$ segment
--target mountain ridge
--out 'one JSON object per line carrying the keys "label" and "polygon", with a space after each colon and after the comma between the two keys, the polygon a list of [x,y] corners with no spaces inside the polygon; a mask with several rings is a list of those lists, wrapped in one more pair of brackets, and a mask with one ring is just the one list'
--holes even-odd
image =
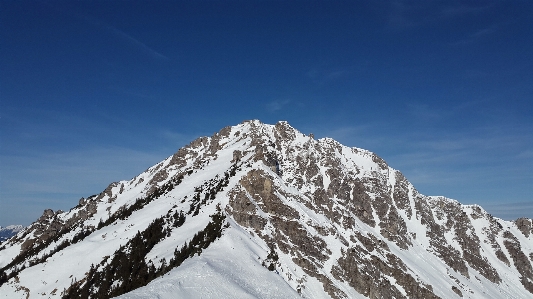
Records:
{"label": "mountain ridge", "polygon": [[[166,289],[191,297],[201,294],[183,285],[159,289],[153,287],[200,269],[197,263],[205,262],[216,281],[227,282],[218,286],[265,298],[276,298],[275,292],[260,292],[266,283],[239,276],[227,264],[240,265],[243,273],[250,270],[236,260],[216,257],[236,250],[257,269],[251,272],[268,284],[276,284],[284,293],[311,298],[455,298],[520,298],[533,293],[533,249],[531,220],[524,217],[511,222],[493,217],[477,205],[464,205],[448,198],[421,195],[398,170],[391,169],[383,159],[368,150],[346,147],[331,138],[314,139],[301,133],[284,121],[270,126],[254,120],[224,129],[210,137],[200,137],[131,180],[112,183],[101,194],[81,199],[76,207],[67,212],[46,210],[40,218],[15,238],[0,246],[0,294],[27,296],[43,293],[53,298],[65,297],[75,290],[85,290],[87,297],[98,298],[106,291],[122,298],[164,296]],[[149,278],[126,287],[127,276],[120,273],[113,261],[122,258],[121,251],[133,252],[137,250],[133,244],[142,244],[149,249],[137,258],[147,268],[131,269]],[[80,253],[86,253],[86,261],[77,261],[77,268],[53,272],[53,268],[65,261],[75,261]],[[192,279],[180,282],[208,291],[215,287]],[[87,282],[107,276],[114,278],[106,285]],[[238,250],[229,245],[240,243]],[[229,283],[225,277],[234,277]],[[31,284],[39,280],[45,283]]]}
{"label": "mountain ridge", "polygon": [[25,227],[21,225],[9,225],[5,227],[0,226],[0,243],[1,243],[7,240],[18,233],[20,231]]}

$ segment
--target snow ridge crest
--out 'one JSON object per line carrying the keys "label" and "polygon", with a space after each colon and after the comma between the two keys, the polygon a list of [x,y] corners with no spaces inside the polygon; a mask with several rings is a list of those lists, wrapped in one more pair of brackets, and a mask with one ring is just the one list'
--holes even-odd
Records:
{"label": "snow ridge crest", "polygon": [[196,297],[249,298],[525,298],[533,295],[533,222],[525,217],[512,222],[493,217],[477,205],[463,205],[452,199],[424,196],[397,170],[390,168],[382,158],[367,150],[347,147],[330,138],[315,139],[300,132],[284,121],[271,125],[251,120],[231,127],[226,127],[209,137],[200,137],[131,180],[112,183],[100,194],[82,199],[69,212],[46,210],[37,221],[0,246],[0,296],[15,298],[43,295],[53,298],[107,298]]}

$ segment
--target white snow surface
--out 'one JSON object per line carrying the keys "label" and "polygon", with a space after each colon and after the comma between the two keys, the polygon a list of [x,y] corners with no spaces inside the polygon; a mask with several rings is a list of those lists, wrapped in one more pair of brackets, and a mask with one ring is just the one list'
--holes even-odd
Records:
{"label": "white snow surface", "polygon": [[[382,235],[379,225],[372,227],[352,215],[356,226],[349,228],[339,225],[321,213],[310,208],[297,199],[306,198],[318,187],[305,181],[300,188],[291,179],[297,171],[295,161],[297,157],[310,160],[316,159],[323,186],[326,191],[331,182],[324,154],[341,162],[344,171],[358,178],[375,177],[387,185],[391,195],[396,187],[396,170],[379,164],[374,154],[362,149],[346,147],[329,138],[315,140],[289,127],[288,133],[294,135],[290,141],[277,140],[279,135],[275,126],[263,124],[255,120],[231,127],[228,136],[220,139],[220,148],[213,156],[208,152],[213,138],[203,138],[203,146],[191,147],[186,157],[186,166],[171,165],[171,156],[131,180],[119,182],[98,200],[96,213],[35,256],[42,257],[63,241],[71,238],[84,227],[96,226],[122,207],[132,205],[136,199],[145,196],[153,184],[161,186],[177,175],[192,169],[178,186],[125,218],[93,232],[83,240],[53,254],[42,263],[30,265],[29,260],[24,263],[26,268],[0,287],[0,298],[61,298],[61,293],[75,281],[83,280],[91,265],[100,263],[128,241],[139,231],[143,231],[155,218],[163,216],[170,211],[187,211],[197,187],[217,177],[221,177],[232,165],[235,151],[240,151],[244,162],[223,192],[218,193],[213,201],[206,204],[196,216],[188,215],[183,226],[176,228],[150,251],[146,258],[159,267],[161,258],[168,260],[173,256],[174,249],[180,247],[208,223],[218,204],[224,209],[229,203],[228,191],[239,185],[239,180],[252,169],[260,169],[273,179],[273,184],[285,193],[278,198],[286,205],[297,211],[302,225],[309,235],[323,237],[331,253],[319,271],[349,298],[367,298],[354,290],[347,281],[336,279],[330,272],[341,256],[341,251],[362,243],[350,237],[354,231],[375,236],[389,247],[391,252],[403,261],[414,278],[432,287],[434,293],[442,298],[459,298],[451,286],[459,287],[464,298],[533,298],[533,294],[527,291],[520,281],[521,277],[504,245],[503,230],[495,240],[509,260],[510,266],[499,260],[484,229],[490,226],[489,215],[481,209],[483,217],[475,219],[469,216],[475,233],[479,237],[482,255],[498,272],[502,280],[499,284],[492,283],[468,265],[469,278],[457,273],[435,254],[427,236],[428,228],[415,212],[415,200],[422,197],[429,202],[437,200],[452,201],[441,197],[427,197],[420,195],[412,185],[408,185],[409,210],[414,211],[410,217],[405,210],[398,209],[399,215],[404,221],[413,244],[406,251]],[[294,262],[294,256],[278,251],[279,257],[275,271],[270,271],[261,263],[266,259],[269,249],[265,240],[248,228],[242,227],[228,215],[227,220],[230,226],[223,231],[223,235],[200,254],[185,260],[183,264],[145,286],[118,297],[123,299],[158,298],[330,298],[323,285]],[[257,145],[250,146],[254,134],[262,136],[267,146],[274,141],[286,149],[278,153],[282,174],[278,174],[260,161],[252,161]],[[5,267],[19,254],[23,243],[33,237],[35,228],[31,226],[17,234],[18,241],[7,241],[0,253],[0,267]],[[529,258],[533,253],[533,237],[524,235],[513,222],[496,219],[499,224],[518,238],[522,250]],[[84,206],[78,206],[69,211],[56,214],[56,219],[65,221],[80,213]],[[461,252],[461,245],[454,239],[455,231],[447,231],[444,236],[449,245]],[[337,233],[323,236],[316,231],[317,226]],[[405,290],[392,276],[388,280],[405,295]],[[468,216],[472,214],[474,206],[459,205]],[[153,180],[164,169],[167,175],[162,181]],[[331,198],[334,208],[339,206],[338,199]],[[447,219],[434,219],[438,223],[444,225]],[[268,219],[268,215],[259,210],[259,215]],[[15,269],[9,268],[5,273],[10,274]],[[269,235],[269,228],[265,228],[264,235]],[[277,124],[288,127],[287,122]],[[372,199],[379,195],[370,193]],[[374,210],[374,219],[379,220]]]}
{"label": "white snow surface", "polygon": [[128,299],[155,298],[165,299],[187,298],[300,298],[297,292],[279,275],[262,266],[261,262],[265,257],[267,253],[264,248],[266,244],[257,244],[246,231],[235,228],[229,228],[219,240],[205,250],[201,255],[187,260],[181,265],[162,277],[153,281],[146,286],[115,298]]}

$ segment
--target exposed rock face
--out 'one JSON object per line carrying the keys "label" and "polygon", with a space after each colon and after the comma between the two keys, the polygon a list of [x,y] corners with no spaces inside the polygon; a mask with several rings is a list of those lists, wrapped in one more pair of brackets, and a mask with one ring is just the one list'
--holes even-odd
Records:
{"label": "exposed rock face", "polygon": [[[259,235],[265,230],[282,233],[275,234],[273,240],[284,253],[298,256],[295,262],[320,281],[324,280],[324,288],[332,278],[324,279],[316,269],[328,259],[328,255],[319,255],[320,250],[330,250],[327,245],[307,237],[313,229],[321,236],[335,235],[335,225],[351,232],[355,226],[366,225],[377,230],[379,238],[371,234],[367,237],[357,233],[351,236],[349,241],[341,235],[336,236],[345,247],[330,273],[337,279],[346,281],[359,292],[371,298],[440,298],[432,292],[432,287],[419,282],[421,278],[406,274],[408,267],[402,263],[401,259],[385,247],[375,246],[384,243],[382,238],[392,241],[399,250],[410,250],[417,237],[416,233],[409,231],[407,221],[425,227],[425,237],[432,252],[453,271],[468,279],[473,279],[472,274],[482,276],[493,283],[500,284],[503,280],[480,245],[482,239],[495,249],[494,256],[505,264],[510,264],[496,239],[501,232],[499,222],[476,206],[470,210],[455,201],[444,198],[429,198],[418,193],[400,172],[391,170],[383,160],[374,154],[358,149],[346,149],[334,141],[327,139],[314,142],[310,139],[294,145],[298,135],[284,123],[278,123],[273,130],[273,141],[266,141],[264,137],[256,136],[252,143],[256,147],[254,157],[268,166],[272,165],[268,158],[273,157],[281,162],[283,175],[275,177],[268,173],[253,170],[247,174],[230,194],[230,213],[240,225],[251,228]],[[292,200],[291,195],[284,194],[281,188],[272,187],[272,181],[282,186],[286,184],[302,191],[305,197],[293,198],[307,207],[327,217],[334,227],[296,225],[299,214],[283,200]],[[356,165],[352,168],[346,167],[346,151],[368,157],[376,166],[369,173],[361,175],[362,170]],[[517,225],[527,238],[531,228],[529,219],[517,220]],[[474,228],[474,221],[486,221],[490,224],[479,232]],[[466,290],[460,285],[453,285],[452,291],[461,298]],[[400,292],[386,277],[391,277],[404,289]],[[331,297],[344,297],[339,289],[330,292]],[[378,247],[382,251],[380,255],[372,254]],[[315,244],[314,246],[301,246],[306,243]],[[394,183],[390,186],[391,175]],[[299,253],[294,248],[298,248],[303,252]],[[307,259],[300,257],[314,257]]]}
{"label": "exposed rock face", "polygon": [[[182,148],[172,156],[131,180],[111,184],[100,194],[79,200],[79,205],[67,212],[55,212],[48,210],[22,234],[3,245],[6,249],[20,245],[19,255],[0,265],[0,296],[3,292],[2,273],[8,275],[6,284],[32,289],[24,280],[24,273],[33,274],[31,265],[50,263],[60,254],[68,255],[72,244],[116,240],[116,245],[106,253],[87,253],[90,263],[61,278],[66,282],[59,289],[69,289],[72,278],[84,282],[89,272],[108,267],[113,255],[129,240],[148,243],[155,248],[153,252],[145,252],[145,259],[150,268],[144,272],[148,278],[168,270],[169,265],[179,265],[169,258],[193,259],[207,247],[197,229],[202,228],[203,235],[209,233],[206,215],[216,210],[228,219],[229,228],[245,232],[250,240],[264,248],[264,254],[257,257],[273,274],[282,277],[289,286],[304,298],[497,298],[500,292],[503,297],[522,298],[533,295],[533,222],[529,219],[521,218],[511,223],[493,217],[478,206],[466,206],[445,197],[430,197],[420,194],[399,171],[390,168],[383,159],[363,149],[346,147],[329,138],[315,140],[313,136],[305,136],[283,121],[269,126],[253,120],[234,127],[227,127],[210,137],[201,137]],[[140,240],[140,234],[148,236],[145,211],[152,213],[165,233],[157,240]],[[61,294],[50,289],[46,295],[58,299]],[[187,243],[171,243],[178,239]],[[130,230],[140,231],[137,237]]]}
{"label": "exposed rock face", "polygon": [[447,241],[444,234],[446,230],[444,226],[437,223],[436,218],[433,213],[426,198],[418,196],[420,197],[415,198],[415,205],[417,212],[417,217],[420,217],[421,223],[427,227],[426,233],[426,237],[429,238],[431,247],[435,250],[437,255],[450,267],[457,272],[469,278],[469,272],[464,260],[461,255],[460,251],[450,245]]}
{"label": "exposed rock face", "polygon": [[[346,281],[356,290],[360,293],[372,299],[383,298],[440,298],[433,293],[432,287],[422,284],[407,273],[407,268],[403,262],[397,257],[389,252],[389,249],[385,247],[375,247],[371,246],[372,251],[377,250],[381,254],[385,253],[386,260],[384,260],[376,255],[372,255],[366,259],[360,257],[363,255],[368,255],[370,252],[359,246],[358,247],[348,248],[347,252],[342,252],[342,256],[338,261],[338,266],[334,266],[332,270],[333,275],[338,279]],[[405,295],[395,286],[391,284],[391,276],[404,289]],[[370,240],[366,244],[372,244]],[[360,235],[361,239],[365,237]]]}
{"label": "exposed rock face", "polygon": [[533,268],[531,262],[526,255],[522,250],[521,245],[517,237],[513,235],[510,231],[505,231],[503,235],[505,237],[504,244],[513,261],[516,268],[521,275],[520,279],[525,288],[533,294]]}
{"label": "exposed rock face", "polygon": [[524,218],[520,218],[515,221],[515,222],[519,230],[523,233],[526,238],[530,236],[533,232],[533,228],[532,221],[531,219]]}

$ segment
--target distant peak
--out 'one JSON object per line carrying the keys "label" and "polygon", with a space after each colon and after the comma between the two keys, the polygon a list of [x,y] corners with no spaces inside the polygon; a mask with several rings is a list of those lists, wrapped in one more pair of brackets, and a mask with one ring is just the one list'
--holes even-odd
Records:
{"label": "distant peak", "polygon": [[260,120],[256,119],[251,119],[253,120],[245,120],[240,124],[248,124],[255,125],[259,125],[263,124]]}

